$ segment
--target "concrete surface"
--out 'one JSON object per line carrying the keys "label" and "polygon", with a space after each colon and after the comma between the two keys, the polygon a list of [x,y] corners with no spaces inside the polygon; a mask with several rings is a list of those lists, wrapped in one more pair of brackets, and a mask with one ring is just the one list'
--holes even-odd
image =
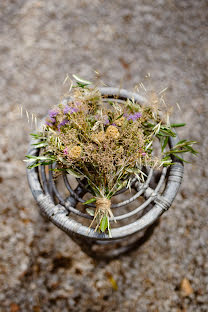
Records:
{"label": "concrete surface", "polygon": [[[84,0],[37,1],[33,0],[5,0],[0,2],[0,139],[0,311],[42,311],[93,311],[190,312],[208,311],[208,276],[207,185],[208,168],[207,159],[207,117],[207,66],[208,56],[207,21],[208,4],[206,0],[145,0],[141,1],[135,0],[124,1]],[[67,73],[79,75],[84,78],[93,79],[95,69],[101,73],[101,79],[110,86],[121,86],[130,90],[141,81],[145,82],[145,74],[151,73],[153,83],[158,90],[168,87],[167,96],[174,107],[176,102],[180,104],[181,111],[177,110],[175,117],[178,122],[187,122],[187,127],[179,131],[181,138],[189,138],[198,141],[199,156],[186,158],[192,162],[185,166],[185,174],[180,193],[169,211],[162,216],[160,224],[151,238],[142,248],[126,256],[108,263],[96,262],[81,252],[79,248],[63,233],[52,224],[45,222],[41,217],[28,187],[25,172],[25,165],[22,161],[27,150],[30,129],[25,116],[22,120],[16,112],[16,105],[21,105],[41,118],[51,106],[57,103],[64,90],[62,83]],[[118,291],[114,290],[108,278],[110,272],[118,285]],[[184,290],[180,283],[185,279],[189,281]]]}

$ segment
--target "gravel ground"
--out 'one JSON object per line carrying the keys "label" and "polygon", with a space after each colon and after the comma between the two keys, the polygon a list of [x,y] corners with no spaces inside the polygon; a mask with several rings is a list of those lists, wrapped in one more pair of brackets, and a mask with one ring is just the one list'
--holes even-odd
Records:
{"label": "gravel ground", "polygon": [[[207,211],[207,178],[208,174],[207,153],[207,129],[208,111],[206,102],[208,62],[207,19],[208,6],[206,0],[167,0],[131,0],[127,1],[81,0],[40,1],[32,0],[5,0],[0,2],[0,95],[1,111],[0,171],[0,311],[56,311],[93,311],[189,312],[208,311],[208,263],[206,258],[208,250]],[[180,193],[169,211],[161,217],[161,221],[154,234],[139,250],[110,262],[97,262],[84,254],[66,235],[53,225],[43,220],[39,213],[27,184],[23,159],[27,149],[30,129],[25,118],[21,119],[16,112],[16,104],[21,105],[41,118],[52,105],[56,104],[64,91],[62,83],[67,73],[93,79],[95,70],[99,71],[104,82],[111,86],[121,86],[129,90],[140,81],[145,81],[145,74],[151,73],[153,83],[158,90],[168,86],[167,95],[173,105],[178,102],[182,108],[175,113],[178,122],[188,122],[187,127],[179,131],[181,138],[190,138],[198,141],[199,156],[195,158],[187,157],[193,163],[185,165],[185,174]],[[118,290],[114,290],[108,278],[111,273],[118,286]]]}

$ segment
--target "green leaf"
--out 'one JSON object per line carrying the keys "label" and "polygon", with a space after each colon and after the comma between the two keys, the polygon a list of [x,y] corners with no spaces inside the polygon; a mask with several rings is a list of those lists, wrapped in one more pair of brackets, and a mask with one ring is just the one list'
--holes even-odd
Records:
{"label": "green leaf", "polygon": [[123,112],[122,114],[117,117],[116,120],[120,119],[124,114]]}
{"label": "green leaf", "polygon": [[87,213],[91,216],[94,216],[95,212],[93,209],[87,208],[86,209]]}
{"label": "green leaf", "polygon": [[143,125],[143,126],[151,128],[155,126],[154,124],[147,122],[145,122],[141,124]]}
{"label": "green leaf", "polygon": [[33,145],[37,148],[41,148],[49,145],[48,144],[47,142],[42,142],[38,143],[32,144]]}
{"label": "green leaf", "polygon": [[43,137],[43,133],[30,133],[30,134],[33,138],[38,139]]}
{"label": "green leaf", "polygon": [[93,191],[95,195],[96,196],[100,196],[101,195],[99,190],[97,186],[92,182],[88,176],[84,176],[87,178],[88,184]]}
{"label": "green leaf", "polygon": [[184,153],[189,152],[195,155],[199,152],[198,151],[192,148],[192,145],[198,142],[194,141],[192,141],[182,140],[178,142],[170,151],[170,153]]}
{"label": "green leaf", "polygon": [[171,160],[170,161],[166,161],[162,162],[162,165],[163,167],[167,167],[173,164],[174,164]]}
{"label": "green leaf", "polygon": [[162,153],[167,145],[168,141],[168,137],[167,136],[164,140],[164,142],[162,146]]}
{"label": "green leaf", "polygon": [[80,178],[84,176],[83,174],[79,173],[72,169],[66,169],[66,172],[73,176],[77,178]]}
{"label": "green leaf", "polygon": [[28,155],[24,156],[29,159],[33,159],[36,160],[38,156]]}
{"label": "green leaf", "polygon": [[47,166],[45,165],[49,165],[53,163],[53,160],[49,161],[47,161],[37,162],[38,161],[32,162],[34,163],[26,167],[29,169],[31,169],[38,166],[42,165]]}
{"label": "green leaf", "polygon": [[170,160],[170,155],[163,157],[162,160],[166,160],[164,161],[169,160]]}
{"label": "green leaf", "polygon": [[179,141],[175,146],[177,146],[186,142],[185,138],[184,140]]}
{"label": "green leaf", "polygon": [[104,215],[101,221],[100,225],[100,229],[102,232],[106,232],[105,231],[108,227],[108,217],[105,215]]}
{"label": "green leaf", "polygon": [[154,141],[150,141],[146,147],[145,145],[145,151],[147,151],[151,146],[153,142]]}
{"label": "green leaf", "polygon": [[26,155],[25,157],[32,160],[46,160],[50,161],[51,160],[55,161],[55,158],[54,157],[44,156],[40,156]]}
{"label": "green leaf", "polygon": [[114,106],[114,102],[110,101],[107,102],[112,106]]}
{"label": "green leaf", "polygon": [[177,155],[178,154],[172,153],[173,157],[174,156],[183,162],[187,163],[191,163],[187,161],[186,161],[182,158]]}
{"label": "green leaf", "polygon": [[116,192],[120,190],[125,187],[126,187],[127,183],[127,181],[123,181],[122,183],[118,183],[116,187]]}
{"label": "green leaf", "polygon": [[53,163],[53,161],[48,161],[44,162],[41,162],[40,165],[49,165]]}
{"label": "green leaf", "polygon": [[27,169],[31,169],[36,167],[42,164],[38,163],[34,163],[31,165],[27,166]]}
{"label": "green leaf", "polygon": [[171,124],[172,129],[173,128],[178,127],[182,127],[186,125],[186,123],[179,123],[177,124],[176,122],[175,124]]}
{"label": "green leaf", "polygon": [[96,201],[96,198],[92,198],[88,200],[83,203],[85,205],[92,203]]}
{"label": "green leaf", "polygon": [[187,148],[188,149],[182,149],[176,150],[178,149],[170,150],[170,153],[184,153],[189,152],[191,151]]}
{"label": "green leaf", "polygon": [[160,130],[157,134],[157,136],[170,136],[175,137],[176,135],[171,129],[167,128],[166,127],[161,125]]}
{"label": "green leaf", "polygon": [[110,124],[112,122],[113,118],[113,114],[109,112],[108,113],[108,117]]}

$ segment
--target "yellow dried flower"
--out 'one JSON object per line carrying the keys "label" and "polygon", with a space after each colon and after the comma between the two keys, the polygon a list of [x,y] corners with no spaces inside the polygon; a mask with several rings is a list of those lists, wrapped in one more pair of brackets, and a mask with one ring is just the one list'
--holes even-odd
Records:
{"label": "yellow dried flower", "polygon": [[105,139],[105,135],[104,131],[100,131],[97,135],[97,140],[101,142],[103,142]]}
{"label": "yellow dried flower", "polygon": [[71,148],[71,151],[70,149],[68,156],[69,154],[69,157],[76,159],[80,157],[81,153],[82,150],[80,146],[75,146]]}
{"label": "yellow dried flower", "polygon": [[111,138],[116,139],[118,139],[120,135],[118,130],[116,126],[111,125],[107,128],[106,133],[106,135]]}
{"label": "yellow dried flower", "polygon": [[122,117],[114,121],[117,126],[122,126],[123,123],[125,119],[122,115]]}
{"label": "yellow dried flower", "polygon": [[101,131],[96,134],[94,134],[93,133],[92,138],[95,142],[99,141],[97,142],[103,142],[105,139],[105,135],[104,131]]}

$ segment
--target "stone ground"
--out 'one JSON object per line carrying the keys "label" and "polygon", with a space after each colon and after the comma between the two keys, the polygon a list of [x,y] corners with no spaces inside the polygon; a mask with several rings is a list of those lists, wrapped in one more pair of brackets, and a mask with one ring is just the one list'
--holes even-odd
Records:
{"label": "stone ground", "polygon": [[[0,2],[0,95],[1,111],[0,171],[0,311],[56,311],[95,311],[188,312],[208,311],[208,271],[207,190],[208,163],[207,165],[208,142],[207,129],[208,111],[206,102],[208,63],[207,19],[208,5],[206,0],[167,0],[131,0],[127,1],[81,0],[40,1],[32,0],[5,0]],[[185,165],[185,175],[181,190],[170,210],[162,216],[161,221],[150,240],[139,249],[130,254],[107,263],[95,261],[87,256],[60,230],[42,219],[28,187],[25,172],[25,165],[22,161],[27,150],[30,129],[25,118],[21,119],[16,112],[17,103],[42,118],[50,106],[57,103],[63,91],[62,83],[67,73],[93,79],[95,70],[100,72],[102,80],[110,86],[121,86],[129,90],[142,80],[145,84],[145,74],[151,73],[153,83],[158,90],[168,86],[167,95],[173,105],[178,102],[181,108],[174,117],[180,122],[188,122],[187,126],[179,131],[180,137],[198,140],[199,157],[187,157],[193,163]],[[111,273],[118,286],[118,291],[114,290],[108,278]],[[182,280],[188,286],[181,287]]]}

